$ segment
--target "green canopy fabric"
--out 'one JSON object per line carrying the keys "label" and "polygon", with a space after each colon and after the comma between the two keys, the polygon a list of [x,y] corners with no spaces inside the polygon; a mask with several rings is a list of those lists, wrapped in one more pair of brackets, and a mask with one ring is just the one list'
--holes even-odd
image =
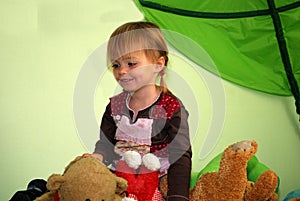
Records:
{"label": "green canopy fabric", "polygon": [[[293,95],[295,97],[296,111],[300,115],[300,95],[298,86],[300,83],[300,1],[292,0],[255,0],[251,1],[245,0],[206,0],[202,1],[196,0],[134,0],[137,6],[143,14],[146,20],[156,23],[163,29],[179,33],[187,37],[198,45],[192,45],[166,34],[167,41],[176,49],[199,66],[228,80],[237,84],[256,90],[272,94],[287,96]],[[196,46],[203,48],[208,54],[214,63],[205,62],[198,53]]]}

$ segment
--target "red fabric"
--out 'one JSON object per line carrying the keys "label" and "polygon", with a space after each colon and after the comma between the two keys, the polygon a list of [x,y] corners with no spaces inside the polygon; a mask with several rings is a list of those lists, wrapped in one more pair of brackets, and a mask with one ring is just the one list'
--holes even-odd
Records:
{"label": "red fabric", "polygon": [[[163,94],[162,98],[157,105],[154,106],[153,111],[152,118],[155,119],[162,118],[166,118],[170,119],[175,111],[179,109],[180,107],[180,103],[176,98],[172,96],[167,94]],[[110,97],[111,109],[111,114],[114,115],[121,115],[125,106],[127,95],[129,93],[124,92],[122,93],[111,98]]]}
{"label": "red fabric", "polygon": [[152,145],[151,145],[150,149],[150,153],[154,153],[157,157],[162,156],[160,157],[167,156],[168,156],[168,152],[167,149],[168,143],[162,143],[164,144]]}
{"label": "red fabric", "polygon": [[152,199],[152,201],[165,201],[161,193],[158,189],[156,189]]}
{"label": "red fabric", "polygon": [[155,191],[158,187],[159,181],[158,174],[159,176],[159,171],[152,171],[147,168],[143,165],[141,166],[138,175],[136,171],[128,166],[124,160],[122,160],[118,162],[116,169],[116,175],[125,179],[129,182],[128,183],[127,191],[129,195],[131,194],[136,196],[138,201],[151,201],[154,195]]}
{"label": "red fabric", "polygon": [[[162,195],[160,191],[157,189],[156,189],[152,198],[152,201],[165,201],[165,200]],[[132,194],[130,194],[126,197],[130,198],[134,198],[132,199],[138,200],[137,196]]]}
{"label": "red fabric", "polygon": [[92,154],[86,153],[81,156],[83,157],[85,158],[86,157],[92,156]]}
{"label": "red fabric", "polygon": [[160,107],[155,107],[153,113],[153,118],[158,118],[164,116],[165,116],[169,119],[172,117],[173,113],[179,109],[180,108],[180,104],[178,100],[170,95],[164,94],[163,97],[159,103]]}
{"label": "red fabric", "polygon": [[57,190],[54,195],[54,201],[59,201],[60,200],[59,195]]}

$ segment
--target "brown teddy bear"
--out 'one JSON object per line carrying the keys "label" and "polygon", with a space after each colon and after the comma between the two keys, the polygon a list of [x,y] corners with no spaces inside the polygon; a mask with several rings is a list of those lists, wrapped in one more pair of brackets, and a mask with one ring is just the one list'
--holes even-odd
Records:
{"label": "brown teddy bear", "polygon": [[[190,201],[262,201],[274,201],[278,199],[278,197],[275,191],[278,185],[278,177],[273,171],[269,170],[264,171],[255,182],[256,183],[248,181],[247,176],[247,163],[256,153],[258,146],[255,141],[242,141],[229,146],[224,152],[223,152],[219,168],[219,170],[215,172],[208,172],[201,175],[195,186],[190,192]],[[161,191],[165,196],[167,188],[167,180],[165,177],[161,182],[160,187]]]}
{"label": "brown teddy bear", "polygon": [[47,183],[47,187],[50,191],[35,200],[36,201],[103,201],[101,200],[110,201],[121,201],[125,195],[125,191],[127,187],[127,180],[118,177],[114,174],[102,163],[96,159],[90,156],[85,157],[78,157],[73,161],[66,167],[63,175],[58,174],[54,174],[49,177]]}

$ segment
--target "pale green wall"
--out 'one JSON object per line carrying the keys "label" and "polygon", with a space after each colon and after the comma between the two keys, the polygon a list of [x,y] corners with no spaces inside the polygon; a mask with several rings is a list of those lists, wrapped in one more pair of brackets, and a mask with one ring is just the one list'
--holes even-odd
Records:
{"label": "pale green wall", "polygon": [[[142,19],[142,15],[130,0],[99,0],[76,1],[66,0],[60,1],[46,0],[34,1],[0,0],[0,75],[1,97],[0,102],[1,162],[0,179],[1,183],[0,200],[7,200],[18,190],[25,189],[28,182],[34,178],[46,178],[53,173],[62,173],[65,166],[76,156],[92,150],[92,143],[86,143],[79,136],[87,135],[89,139],[97,139],[97,128],[86,133],[77,132],[73,109],[73,95],[79,74],[84,64],[97,48],[102,46],[111,32],[122,23]],[[233,142],[245,139],[255,139],[260,146],[257,155],[260,160],[277,172],[281,179],[281,198],[290,191],[300,187],[300,176],[299,172],[300,160],[300,129],[295,112],[294,101],[292,97],[280,97],[249,90],[224,81],[221,82],[226,96],[226,103],[220,96],[219,102],[226,109],[224,124],[221,135],[212,152],[204,160],[199,160],[199,151],[210,126],[214,127],[212,113],[216,107],[212,104],[210,88],[203,77],[203,73],[195,74],[193,67],[172,54],[169,74],[167,80],[174,93],[178,94],[191,112],[191,129],[194,133],[194,170],[199,170],[213,157]],[[116,90],[114,82],[108,71],[101,77],[95,93],[94,118],[99,121],[108,97]],[[178,80],[171,79],[177,76],[181,78],[180,82],[190,87],[188,91],[192,91],[194,98],[187,97],[190,93],[178,88]],[[105,55],[99,55],[102,59]]]}

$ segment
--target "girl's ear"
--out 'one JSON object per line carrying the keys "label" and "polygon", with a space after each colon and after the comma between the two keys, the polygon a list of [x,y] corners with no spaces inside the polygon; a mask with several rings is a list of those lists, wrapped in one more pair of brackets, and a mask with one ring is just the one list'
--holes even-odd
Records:
{"label": "girl's ear", "polygon": [[156,63],[156,67],[159,73],[160,72],[165,68],[165,58],[164,57],[160,57],[157,61]]}

